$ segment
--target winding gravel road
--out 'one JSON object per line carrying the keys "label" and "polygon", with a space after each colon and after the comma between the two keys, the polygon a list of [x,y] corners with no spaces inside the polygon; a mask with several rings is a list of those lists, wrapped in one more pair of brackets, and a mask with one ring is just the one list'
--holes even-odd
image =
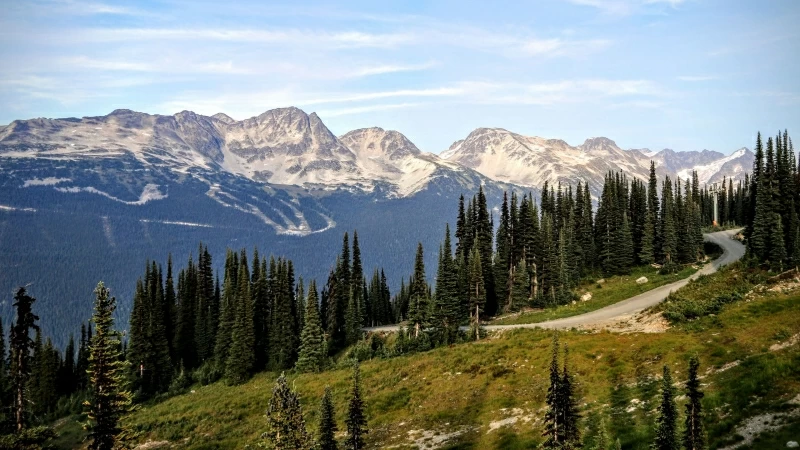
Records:
{"label": "winding gravel road", "polygon": [[[745,254],[745,246],[738,241],[730,238],[740,230],[729,230],[712,233],[704,234],[704,239],[718,244],[724,251],[721,256],[688,278],[668,284],[594,311],[566,318],[537,323],[506,325],[485,325],[484,328],[488,331],[521,328],[534,328],[565,329],[589,326],[601,323],[606,323],[620,317],[633,315],[664,300],[671,292],[684,286],[691,280],[701,275],[714,273],[721,267],[736,261]],[[390,325],[386,326],[364,328],[365,331],[378,332],[398,331],[399,325]]]}

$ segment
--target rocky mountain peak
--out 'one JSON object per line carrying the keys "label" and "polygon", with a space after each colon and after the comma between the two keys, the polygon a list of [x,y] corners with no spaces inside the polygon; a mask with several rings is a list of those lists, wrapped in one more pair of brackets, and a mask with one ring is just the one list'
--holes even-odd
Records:
{"label": "rocky mountain peak", "polygon": [[579,147],[588,152],[591,151],[600,150],[617,149],[619,148],[615,142],[615,141],[605,137],[595,137],[586,139],[584,143]]}
{"label": "rocky mountain peak", "polygon": [[217,120],[226,124],[230,124],[235,122],[237,121],[226,114],[221,112],[213,115],[212,118]]}
{"label": "rocky mountain peak", "polygon": [[340,137],[341,141],[361,157],[378,158],[388,158],[388,160],[397,160],[409,156],[419,155],[421,152],[408,138],[401,133],[393,130],[387,130],[377,127],[370,127],[351,131]]}

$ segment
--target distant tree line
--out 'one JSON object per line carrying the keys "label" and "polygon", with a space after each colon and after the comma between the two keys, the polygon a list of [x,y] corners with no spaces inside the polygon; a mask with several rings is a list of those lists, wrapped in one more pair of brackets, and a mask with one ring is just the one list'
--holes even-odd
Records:
{"label": "distant tree line", "polygon": [[433,287],[426,281],[422,245],[418,246],[413,275],[402,286],[394,301],[395,317],[407,321],[413,337],[419,337],[421,330],[434,330],[436,342],[452,343],[461,324],[470,323],[477,331],[481,318],[518,310],[523,306],[545,307],[562,305],[575,300],[574,289],[584,277],[594,274],[615,275],[629,273],[632,267],[644,264],[659,264],[665,272],[678,271],[679,264],[694,263],[703,257],[702,227],[709,197],[706,189],[701,189],[696,172],[691,179],[672,181],[667,175],[661,184],[660,195],[655,166],[652,162],[647,184],[637,179],[630,180],[622,173],[607,173],[595,215],[588,185],[579,182],[576,189],[545,185],[538,205],[530,193],[519,197],[514,193],[504,196],[496,231],[482,188],[471,200],[460,199],[453,250],[450,227],[446,226],[443,244],[439,248],[437,275]]}

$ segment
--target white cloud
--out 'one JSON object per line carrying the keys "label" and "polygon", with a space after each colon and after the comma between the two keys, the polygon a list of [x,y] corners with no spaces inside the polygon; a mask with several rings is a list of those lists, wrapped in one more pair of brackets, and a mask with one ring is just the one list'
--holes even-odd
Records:
{"label": "white cloud", "polygon": [[559,38],[554,38],[550,39],[535,39],[527,41],[520,46],[523,53],[532,56],[576,56],[584,54],[590,51],[600,50],[611,45],[611,41],[604,39],[580,40],[567,40]]}
{"label": "white cloud", "polygon": [[391,64],[383,65],[367,66],[357,69],[352,72],[352,76],[357,77],[369,76],[387,74],[391,73],[406,72],[421,71],[429,69],[437,64],[433,62],[429,62],[423,64],[409,65]]}

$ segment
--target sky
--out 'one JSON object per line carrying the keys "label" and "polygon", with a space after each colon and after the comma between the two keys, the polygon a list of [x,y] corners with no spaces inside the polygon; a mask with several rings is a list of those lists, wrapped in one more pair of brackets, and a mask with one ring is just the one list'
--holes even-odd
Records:
{"label": "sky", "polygon": [[208,115],[223,111],[238,121],[273,108],[295,106],[317,114],[336,135],[372,125],[400,131],[424,151],[439,153],[478,127],[501,127],[521,134],[563,139],[574,146],[593,136],[607,136],[624,148],[733,151],[753,144],[757,130],[772,136],[779,129],[800,130],[800,1],[669,0],[403,1],[293,2],[177,0],[128,2],[55,0],[29,0],[3,3],[0,29],[0,124],[36,117],[75,117],[104,115],[119,107],[163,115],[189,110]]}

